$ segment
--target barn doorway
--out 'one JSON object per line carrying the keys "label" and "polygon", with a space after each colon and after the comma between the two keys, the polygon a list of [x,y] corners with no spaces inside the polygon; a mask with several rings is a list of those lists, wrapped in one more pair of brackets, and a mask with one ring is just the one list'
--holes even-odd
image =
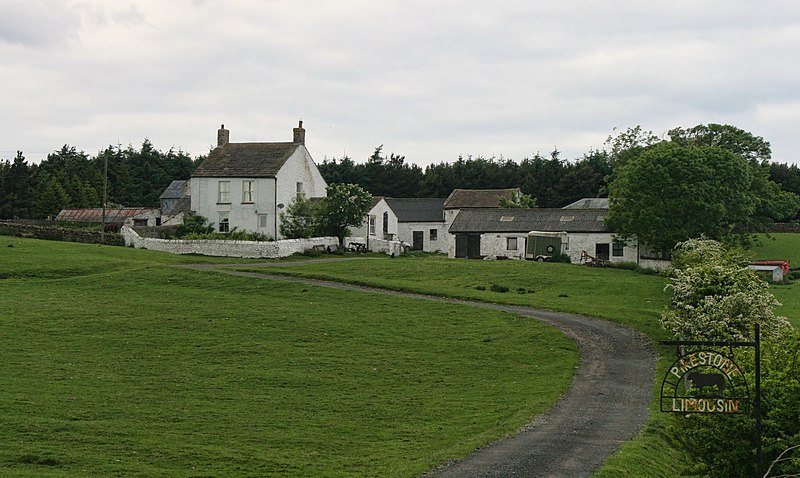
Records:
{"label": "barn doorway", "polygon": [[424,231],[412,231],[412,250],[424,250]]}
{"label": "barn doorway", "polygon": [[595,256],[598,260],[602,260],[607,261],[610,259],[610,244],[606,243],[597,243],[595,250]]}
{"label": "barn doorway", "polygon": [[470,235],[456,235],[456,252],[455,256],[458,258],[475,258],[480,257],[480,245],[481,247],[480,235],[468,234]]}

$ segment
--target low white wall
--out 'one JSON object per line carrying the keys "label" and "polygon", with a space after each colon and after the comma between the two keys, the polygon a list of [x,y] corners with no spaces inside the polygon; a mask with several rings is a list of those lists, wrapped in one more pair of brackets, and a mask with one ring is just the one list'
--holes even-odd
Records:
{"label": "low white wall", "polygon": [[289,239],[269,242],[228,240],[172,240],[140,237],[131,227],[123,226],[120,232],[127,246],[176,254],[197,254],[210,256],[252,258],[273,258],[286,257],[296,253],[301,253],[316,246],[338,246],[338,237],[324,237],[304,239]]}
{"label": "low white wall", "polygon": [[378,239],[374,236],[370,236],[368,247],[369,251],[372,252],[385,253],[383,254],[398,256],[403,254],[404,250],[400,241],[390,241]]}

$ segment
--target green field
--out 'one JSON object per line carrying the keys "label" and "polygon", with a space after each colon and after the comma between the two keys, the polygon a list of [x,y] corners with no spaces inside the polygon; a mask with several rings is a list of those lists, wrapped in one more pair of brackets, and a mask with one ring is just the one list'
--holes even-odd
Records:
{"label": "green field", "polygon": [[[243,263],[238,259],[184,257],[129,249],[0,237],[0,384],[0,476],[417,476],[434,466],[511,432],[553,403],[568,384],[577,361],[574,345],[548,326],[506,314],[462,306],[194,271],[177,267],[189,263]],[[621,322],[644,332],[655,341],[666,336],[656,324],[667,299],[662,277],[615,269],[595,269],[572,265],[507,261],[470,261],[428,257],[404,257],[272,268],[268,270],[433,294],[575,312]],[[663,428],[668,416],[651,409],[651,421],[637,439],[627,443],[595,476],[670,477],[680,475],[684,465]],[[776,235],[753,252],[757,257],[782,258],[796,249],[795,235]],[[794,284],[772,287],[784,305],[779,312],[800,326],[800,294]],[[661,350],[660,371],[671,351]]]}
{"label": "green field", "polygon": [[414,476],[516,429],[549,407],[569,384],[577,359],[575,345],[547,325],[502,313],[459,306],[193,271],[173,266],[191,262],[222,262],[215,258],[185,257],[129,249],[0,237],[0,351],[0,476],[305,476]]}

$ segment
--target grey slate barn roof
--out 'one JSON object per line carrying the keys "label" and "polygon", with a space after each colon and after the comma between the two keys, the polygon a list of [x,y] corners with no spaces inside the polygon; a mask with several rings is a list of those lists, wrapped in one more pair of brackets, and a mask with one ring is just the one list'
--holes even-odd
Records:
{"label": "grey slate barn roof", "polygon": [[444,209],[479,208],[495,208],[499,207],[499,197],[503,197],[510,199],[515,195],[520,193],[520,189],[515,188],[511,189],[487,189],[481,190],[459,189],[454,189],[444,203]]}
{"label": "grey slate barn roof", "polygon": [[394,212],[397,217],[399,222],[444,222],[443,209],[444,198],[385,198],[386,203]]}
{"label": "grey slate barn roof", "polygon": [[159,199],[179,199],[185,196],[185,191],[188,180],[173,180],[170,184],[160,196]]}
{"label": "grey slate barn roof", "polygon": [[261,177],[273,178],[289,158],[300,145],[292,142],[277,142],[273,143],[228,143],[216,148],[210,152],[208,156],[193,173],[193,177]]}
{"label": "grey slate barn roof", "polygon": [[578,209],[582,208],[595,209],[609,209],[609,198],[583,198],[568,205],[563,208],[566,209]]}
{"label": "grey slate barn roof", "polygon": [[603,223],[608,211],[605,209],[579,209],[569,210],[561,209],[539,208],[528,209],[522,208],[501,208],[485,209],[464,209],[459,212],[449,229],[449,233],[483,233],[506,232],[527,233],[531,231],[560,232],[609,232]]}

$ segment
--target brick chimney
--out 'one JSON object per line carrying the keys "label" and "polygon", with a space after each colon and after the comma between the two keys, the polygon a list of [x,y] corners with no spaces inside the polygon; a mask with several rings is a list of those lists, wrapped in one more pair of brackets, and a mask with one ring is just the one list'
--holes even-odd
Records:
{"label": "brick chimney", "polygon": [[305,130],[303,127],[303,121],[300,119],[298,127],[293,129],[293,143],[296,144],[304,145],[305,141]]}
{"label": "brick chimney", "polygon": [[218,147],[221,147],[229,143],[230,135],[230,131],[224,128],[224,124],[223,123],[218,131]]}

